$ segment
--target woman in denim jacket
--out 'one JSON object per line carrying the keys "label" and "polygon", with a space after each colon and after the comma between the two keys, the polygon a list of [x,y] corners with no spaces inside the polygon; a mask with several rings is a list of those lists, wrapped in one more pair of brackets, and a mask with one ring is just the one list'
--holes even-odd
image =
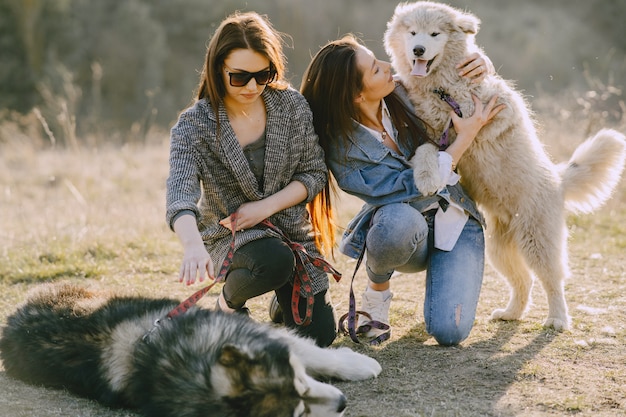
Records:
{"label": "woman in denim jacket", "polygon": [[[372,53],[352,36],[325,45],[316,55],[305,73],[301,90],[313,110],[314,122],[328,165],[341,189],[363,200],[365,204],[348,225],[339,246],[341,252],[356,259],[366,247],[366,271],[369,279],[360,310],[367,312],[382,328],[375,328],[364,315],[360,316],[357,331],[374,338],[389,330],[388,315],[391,298],[389,281],[394,271],[407,272],[427,271],[424,313],[427,332],[442,345],[456,345],[467,337],[473,325],[484,270],[484,240],[481,214],[458,182],[459,178],[453,167],[481,129],[502,107],[495,105],[495,96],[486,106],[475,100],[475,112],[471,117],[462,119],[451,113],[458,138],[443,152],[439,152],[438,161],[442,184],[438,194],[425,196],[415,186],[410,160],[417,147],[430,142],[425,126],[415,115],[405,89],[393,80],[390,64],[376,59]],[[324,214],[330,213],[330,188],[328,185],[313,203],[313,224],[332,245],[332,228]],[[491,66],[488,59],[475,54],[459,65],[463,76],[475,78]]]}

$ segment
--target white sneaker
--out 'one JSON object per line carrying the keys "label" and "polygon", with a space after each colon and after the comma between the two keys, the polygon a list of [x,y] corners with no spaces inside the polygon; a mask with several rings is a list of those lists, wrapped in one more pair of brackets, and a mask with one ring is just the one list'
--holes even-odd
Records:
{"label": "white sneaker", "polygon": [[366,316],[359,314],[357,326],[357,332],[363,334],[367,337],[372,338],[376,337],[386,332],[390,332],[389,319],[389,313],[390,305],[393,295],[390,291],[377,291],[373,290],[368,287],[362,296],[361,311],[368,313],[371,317],[371,321],[377,321],[388,327],[385,329],[380,329],[369,325],[370,319]]}

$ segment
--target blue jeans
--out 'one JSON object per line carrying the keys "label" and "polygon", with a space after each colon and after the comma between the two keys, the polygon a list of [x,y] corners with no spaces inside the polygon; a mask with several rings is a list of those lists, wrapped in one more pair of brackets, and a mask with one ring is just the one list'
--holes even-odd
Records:
{"label": "blue jeans", "polygon": [[423,214],[407,204],[399,203],[380,207],[375,214],[366,241],[367,258],[366,266],[369,279],[377,284],[389,280],[394,271],[405,272],[416,272],[426,270],[426,290],[424,308],[426,330],[440,345],[455,345],[466,339],[473,326],[484,272],[484,236],[481,224],[474,218],[469,218],[453,250],[448,252],[434,248],[433,230],[434,210]]}

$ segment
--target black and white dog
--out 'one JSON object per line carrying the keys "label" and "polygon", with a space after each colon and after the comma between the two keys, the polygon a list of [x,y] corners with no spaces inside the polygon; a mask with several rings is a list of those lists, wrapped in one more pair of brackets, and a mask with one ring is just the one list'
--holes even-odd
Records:
{"label": "black and white dog", "polygon": [[115,296],[104,297],[70,284],[55,284],[41,287],[8,319],[0,340],[0,356],[8,375],[29,383],[64,389],[114,407],[136,408],[145,416],[175,417],[225,416],[267,417],[342,416],[346,405],[346,397],[334,386],[317,381],[315,377],[360,380],[377,376],[382,369],[376,360],[346,348],[321,348],[283,328],[255,322],[241,315],[223,313],[195,307],[183,314],[164,321],[151,333],[155,320],[164,316],[179,304],[178,300]]}

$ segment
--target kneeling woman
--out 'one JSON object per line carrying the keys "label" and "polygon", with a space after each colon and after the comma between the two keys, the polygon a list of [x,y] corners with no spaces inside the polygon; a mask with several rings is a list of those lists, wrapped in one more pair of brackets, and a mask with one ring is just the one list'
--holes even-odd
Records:
{"label": "kneeling woman", "polygon": [[[334,311],[328,293],[329,281],[326,273],[309,263],[305,265],[310,279],[310,294],[299,293],[295,273],[296,259],[290,246],[274,231],[262,224],[266,218],[294,243],[303,246],[312,257],[321,257],[309,232],[311,227],[305,206],[327,183],[327,168],[311,122],[312,116],[306,100],[284,80],[285,60],[282,48],[282,37],[263,16],[250,12],[229,16],[218,27],[208,45],[196,101],[182,113],[171,132],[170,169],[167,185],[167,222],[180,238],[184,251],[179,280],[191,284],[208,276],[214,279],[215,265],[222,265],[228,255],[234,231],[234,254],[216,307],[223,311],[246,313],[246,300],[273,291],[283,312],[282,321],[302,335],[313,338],[320,346],[330,346],[336,335]],[[309,326],[295,320],[298,315],[311,319]],[[292,296],[298,302],[292,312]],[[237,221],[230,223],[233,212]]]}
{"label": "kneeling woman", "polygon": [[[451,113],[457,136],[455,142],[439,154],[439,169],[443,177],[442,186],[436,195],[423,195],[415,186],[410,160],[417,147],[433,141],[427,134],[426,125],[416,116],[403,86],[394,81],[390,64],[379,60],[352,36],[328,44],[315,55],[304,76],[301,92],[308,100],[314,115],[314,124],[324,150],[327,163],[341,189],[363,200],[365,205],[347,227],[340,245],[341,252],[355,258],[366,249],[366,269],[369,280],[360,309],[370,314],[372,319],[387,325],[391,296],[389,281],[394,271],[409,272],[426,271],[426,290],[424,312],[427,332],[443,345],[455,345],[464,340],[472,329],[484,271],[484,240],[481,216],[459,183],[453,168],[483,126],[500,111],[501,107],[495,105],[495,97],[486,105],[475,100],[475,113],[464,120]],[[331,235],[327,214],[330,210],[329,185],[314,201],[314,225]],[[483,71],[489,60],[475,54],[463,63],[467,77]],[[376,337],[381,330],[367,326],[362,315],[358,322],[370,337]]]}

